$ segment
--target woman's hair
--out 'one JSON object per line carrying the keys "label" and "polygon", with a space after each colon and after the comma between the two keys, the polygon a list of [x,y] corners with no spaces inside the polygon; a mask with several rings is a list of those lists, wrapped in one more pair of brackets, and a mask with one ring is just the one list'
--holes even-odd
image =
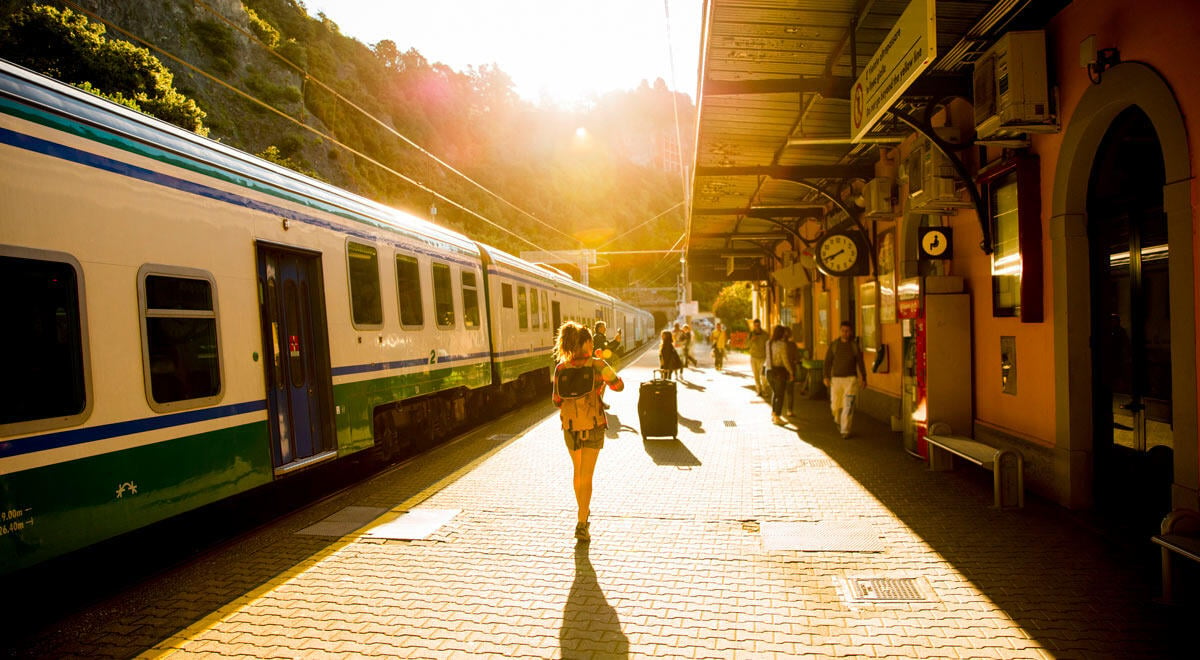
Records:
{"label": "woman's hair", "polygon": [[661,340],[665,343],[663,344],[669,343],[673,343],[673,336],[671,330],[663,330],[661,334]]}
{"label": "woman's hair", "polygon": [[771,340],[773,341],[786,339],[787,328],[782,325],[776,325],[772,331]]}
{"label": "woman's hair", "polygon": [[585,326],[573,321],[567,321],[559,328],[553,354],[558,362],[566,362],[576,358],[586,343],[592,340],[592,332]]}

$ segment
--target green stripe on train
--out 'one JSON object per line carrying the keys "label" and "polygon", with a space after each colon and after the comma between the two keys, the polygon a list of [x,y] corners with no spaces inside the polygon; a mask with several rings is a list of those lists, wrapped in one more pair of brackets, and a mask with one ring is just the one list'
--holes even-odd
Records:
{"label": "green stripe on train", "polygon": [[490,362],[482,362],[477,364],[446,368],[423,373],[413,373],[334,385],[334,403],[341,412],[336,415],[339,456],[370,448],[373,444],[373,412],[376,407],[404,399],[431,394],[443,390],[463,387],[472,389],[491,385]]}
{"label": "green stripe on train", "polygon": [[0,476],[0,575],[225,498],[272,481],[273,473],[266,422],[258,422]]}
{"label": "green stripe on train", "polygon": [[[551,369],[554,365],[554,360],[547,352],[499,362],[499,368],[502,383],[517,379],[522,374],[539,369]],[[549,378],[549,372],[546,377]]]}

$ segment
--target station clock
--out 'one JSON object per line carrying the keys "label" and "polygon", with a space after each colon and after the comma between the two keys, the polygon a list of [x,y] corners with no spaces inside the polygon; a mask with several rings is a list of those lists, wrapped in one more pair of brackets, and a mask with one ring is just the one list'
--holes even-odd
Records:
{"label": "station clock", "polygon": [[870,258],[867,244],[858,232],[844,231],[828,232],[815,245],[815,259],[820,270],[830,276],[868,275]]}

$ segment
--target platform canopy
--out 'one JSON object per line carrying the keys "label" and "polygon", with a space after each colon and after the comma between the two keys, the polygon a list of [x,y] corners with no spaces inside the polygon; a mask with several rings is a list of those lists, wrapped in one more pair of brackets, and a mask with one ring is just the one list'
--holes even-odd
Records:
{"label": "platform canopy", "polygon": [[[880,146],[894,145],[915,130],[888,112],[856,142],[851,141],[851,99],[856,80],[911,3],[907,0],[706,0],[698,106],[698,123],[687,250],[690,277],[696,281],[763,279],[776,267],[769,259],[781,239],[792,237],[802,248],[816,239],[825,228],[846,218],[842,191],[856,180],[872,178]],[[1007,30],[1040,28],[1066,4],[1066,0],[938,0],[934,5],[937,55],[892,107],[919,119],[946,98],[971,98],[972,62]]]}

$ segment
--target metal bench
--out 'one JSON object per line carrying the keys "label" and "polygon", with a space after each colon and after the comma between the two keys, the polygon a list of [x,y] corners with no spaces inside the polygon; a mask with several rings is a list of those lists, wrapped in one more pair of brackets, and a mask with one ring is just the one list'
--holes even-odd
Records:
{"label": "metal bench", "polygon": [[1018,452],[996,448],[968,437],[953,435],[948,424],[940,422],[930,424],[926,440],[929,446],[929,457],[930,469],[934,471],[947,471],[953,469],[953,457],[957,456],[993,472],[994,484],[994,507],[999,508],[1024,506],[1023,459]]}
{"label": "metal bench", "polygon": [[1193,561],[1200,562],[1200,513],[1188,510],[1177,510],[1169,514],[1161,524],[1161,533],[1152,537],[1152,542],[1161,546],[1162,596],[1162,602],[1168,604],[1172,603],[1172,554],[1178,554]]}

